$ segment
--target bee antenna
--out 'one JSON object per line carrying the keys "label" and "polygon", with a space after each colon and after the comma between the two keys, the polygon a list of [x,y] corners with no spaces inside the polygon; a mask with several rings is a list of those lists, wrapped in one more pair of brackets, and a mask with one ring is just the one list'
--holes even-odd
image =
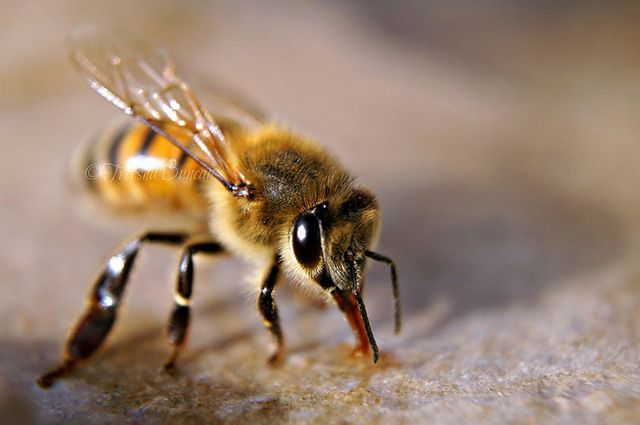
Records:
{"label": "bee antenna", "polygon": [[379,355],[379,350],[372,331],[371,328],[366,310],[365,305],[362,299],[357,281],[356,264],[355,260],[348,262],[350,271],[352,276],[352,293],[356,299],[360,315],[362,319],[369,344],[372,351],[374,364],[378,363]]}
{"label": "bee antenna", "polygon": [[391,279],[394,303],[394,317],[395,327],[394,331],[397,335],[400,332],[402,324],[401,321],[401,309],[399,288],[396,269],[394,262],[389,258],[380,254],[370,251],[365,251],[365,255],[370,258],[376,261],[383,262],[389,265],[391,273]]}

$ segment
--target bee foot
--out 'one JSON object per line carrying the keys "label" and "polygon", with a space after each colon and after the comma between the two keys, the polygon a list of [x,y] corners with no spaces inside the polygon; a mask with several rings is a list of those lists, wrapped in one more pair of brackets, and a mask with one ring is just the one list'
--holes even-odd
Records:
{"label": "bee foot", "polygon": [[57,380],[70,372],[73,368],[76,362],[72,360],[67,360],[56,368],[38,378],[37,383],[38,386],[43,389],[47,389],[54,385]]}
{"label": "bee foot", "polygon": [[284,361],[284,356],[279,350],[272,355],[270,357],[267,362],[268,366],[271,367],[279,367]]}
{"label": "bee foot", "polygon": [[175,372],[176,368],[176,366],[174,362],[167,362],[160,368],[161,372],[169,374],[173,374]]}

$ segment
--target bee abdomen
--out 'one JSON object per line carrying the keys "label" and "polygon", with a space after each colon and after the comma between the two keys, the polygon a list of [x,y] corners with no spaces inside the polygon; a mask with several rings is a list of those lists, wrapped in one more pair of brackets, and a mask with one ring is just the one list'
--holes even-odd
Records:
{"label": "bee abdomen", "polygon": [[[173,212],[198,212],[206,210],[206,202],[199,189],[202,180],[208,178],[207,174],[189,157],[166,139],[144,125],[135,122],[116,125],[106,129],[98,134],[81,154],[80,185],[101,203],[120,211],[158,212],[167,209]],[[179,140],[188,140],[188,135],[177,128],[163,128]]]}

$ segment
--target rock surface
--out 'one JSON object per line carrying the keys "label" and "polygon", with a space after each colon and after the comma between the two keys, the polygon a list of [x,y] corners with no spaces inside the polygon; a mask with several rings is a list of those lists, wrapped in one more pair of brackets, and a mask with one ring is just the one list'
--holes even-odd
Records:
{"label": "rock surface", "polygon": [[[142,1],[133,6],[128,2],[3,2],[0,44],[2,167],[0,322],[0,422],[5,423],[546,423],[640,423],[640,110],[639,8],[630,4],[534,7],[494,1],[491,7],[424,6],[418,0],[397,8],[385,2],[313,4],[292,2],[225,4]],[[133,27],[168,46],[180,62],[240,87],[294,126],[329,147],[380,196],[385,220],[379,249],[398,261],[405,310],[403,334],[393,337],[388,270],[378,265],[370,267],[366,300],[383,354],[379,366],[350,356],[351,331],[334,307],[319,312],[283,287],[277,295],[289,348],[288,362],[278,368],[265,367],[269,341],[254,307],[255,296],[244,282],[249,266],[231,258],[212,263],[198,259],[193,333],[175,376],[157,373],[167,353],[162,330],[170,309],[172,278],[178,253],[154,246],[142,252],[115,333],[96,357],[47,392],[33,384],[38,375],[56,363],[67,330],[80,311],[94,274],[118,242],[140,227],[138,223],[102,224],[83,214],[68,185],[67,166],[75,148],[118,114],[88,89],[68,64],[63,39],[78,24],[102,19]]]}

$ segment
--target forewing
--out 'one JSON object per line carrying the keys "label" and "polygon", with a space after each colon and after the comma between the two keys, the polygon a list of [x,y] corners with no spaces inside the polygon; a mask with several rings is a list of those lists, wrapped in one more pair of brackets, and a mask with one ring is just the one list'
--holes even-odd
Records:
{"label": "forewing", "polygon": [[255,129],[272,121],[273,117],[252,99],[248,98],[241,90],[237,90],[232,83],[219,76],[211,76],[209,72],[207,75],[187,73],[187,76],[191,86],[199,95],[202,102],[213,116],[216,120],[226,118],[236,122],[249,129]]}
{"label": "forewing", "polygon": [[[231,192],[247,185],[243,176],[235,166],[235,160],[223,133],[210,114],[194,95],[189,85],[176,74],[176,67],[164,49],[153,47],[137,41],[123,41],[109,34],[101,33],[94,29],[88,28],[75,33],[71,41],[71,57],[94,90],[125,113],[143,122],[161,134],[181,149],[224,184]],[[175,125],[187,130],[192,136],[189,144],[176,140],[162,130],[162,125]]]}

